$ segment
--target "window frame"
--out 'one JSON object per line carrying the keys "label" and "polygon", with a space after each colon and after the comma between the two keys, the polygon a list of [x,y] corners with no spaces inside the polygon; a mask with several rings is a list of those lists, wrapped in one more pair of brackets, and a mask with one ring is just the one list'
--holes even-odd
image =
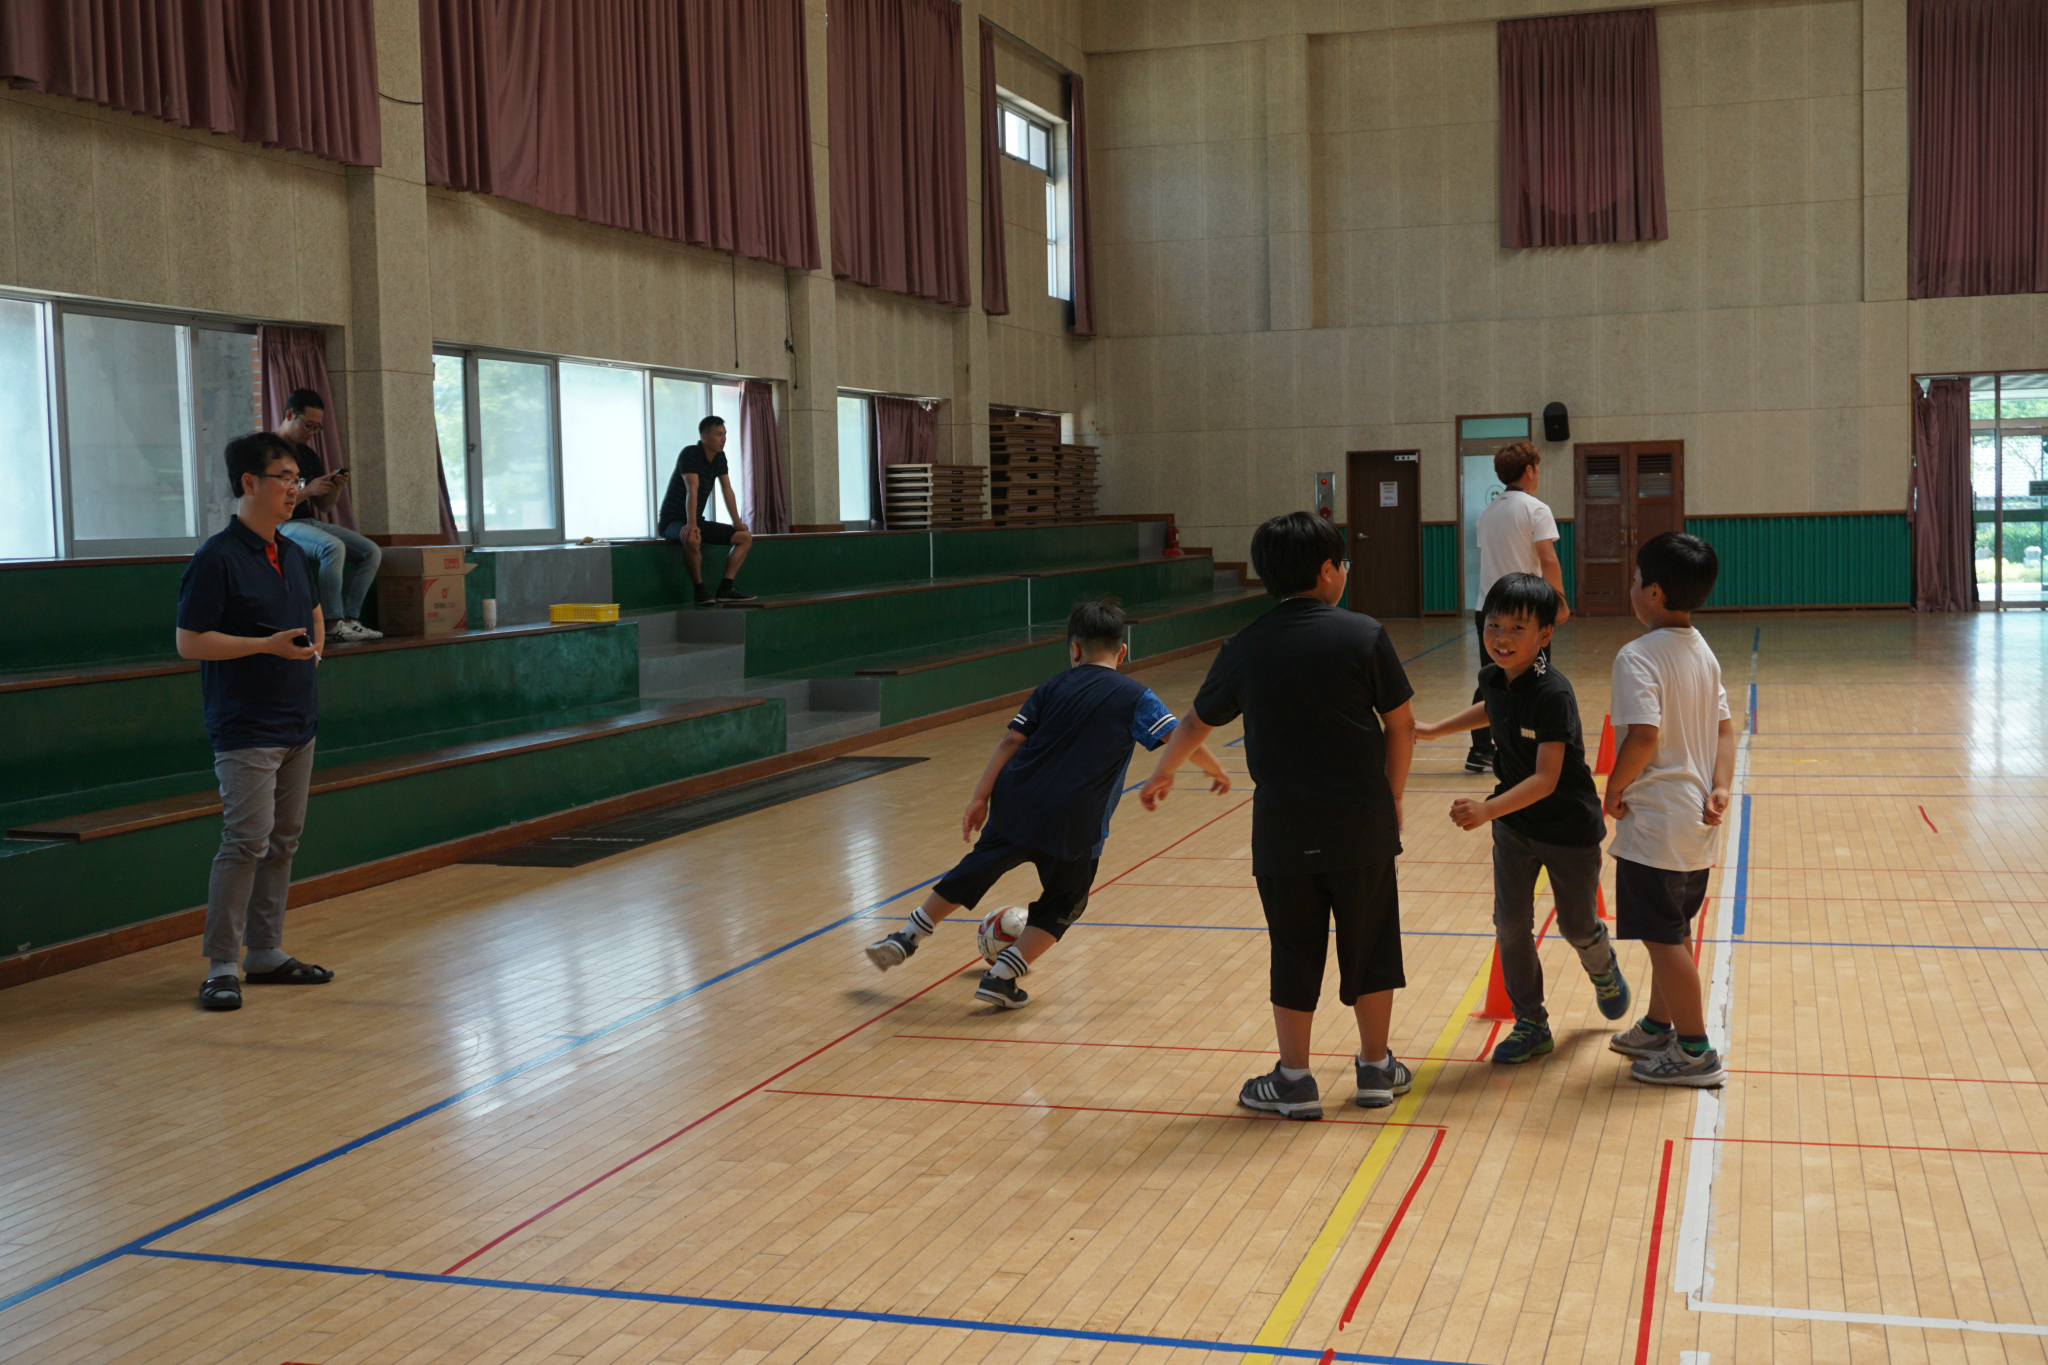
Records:
{"label": "window frame", "polygon": [[1045,131],[1047,139],[1047,165],[1043,167],[1010,151],[999,127],[997,142],[1002,157],[1026,165],[1046,176],[1046,261],[1048,297],[1070,303],[1072,294],[1070,123],[998,85],[997,92],[998,120],[1006,114],[1022,119],[1028,126]]}
{"label": "window frame", "polygon": [[[457,357],[463,361],[464,462],[469,524],[462,543],[480,547],[551,545],[565,543],[565,508],[562,461],[560,380],[558,366],[559,357],[486,346],[468,346],[434,343],[432,355]],[[548,528],[491,531],[485,518],[480,431],[481,422],[478,365],[484,359],[545,367],[549,410],[549,471],[552,482],[553,522]]]}

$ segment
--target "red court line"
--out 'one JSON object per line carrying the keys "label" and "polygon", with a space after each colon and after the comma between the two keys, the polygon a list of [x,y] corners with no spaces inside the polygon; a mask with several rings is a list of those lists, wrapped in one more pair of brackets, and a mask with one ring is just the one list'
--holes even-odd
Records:
{"label": "red court line", "polygon": [[1647,1365],[1650,1348],[1650,1337],[1653,1320],[1658,1262],[1673,1151],[1673,1140],[1665,1139],[1649,1245],[1635,1365]]}
{"label": "red court line", "polygon": [[1469,1060],[1473,1062],[1482,1062],[1488,1060],[1491,1051],[1504,1021],[1494,1020],[1491,1025],[1487,1037],[1478,1054]]}
{"label": "red court line", "polygon": [[1940,832],[1925,810],[1924,804],[1916,807],[1924,820],[1932,831],[1938,834]]}
{"label": "red court line", "polygon": [[440,1273],[450,1275],[512,1236],[555,1211],[574,1199],[667,1145],[778,1079],[931,991],[949,982],[964,969],[982,961],[978,956],[949,971],[927,986],[819,1047],[583,1185],[479,1247]]}
{"label": "red court line", "polygon": [[[858,1092],[819,1092],[800,1090],[771,1090],[766,1093],[792,1096],[962,1105],[981,1107],[999,1107],[1124,1115],[1282,1122],[1295,1122],[1280,1115],[1257,1112],[1216,1113],[1201,1111],[1175,1111],[1059,1104],[1044,1102],[1002,1101],[904,1095],[873,1094]],[[1358,1119],[1326,1119],[1322,1121],[1362,1126],[1441,1129],[1441,1125],[1374,1121]]]}
{"label": "red court line", "polygon": [[2001,1078],[1878,1074],[1764,1070],[1727,1068],[1731,1074],[1744,1074],[1809,1078],[1830,1078],[1911,1081],[1934,1083],[1953,1082],[1962,1083],[2004,1084],[2018,1086],[2048,1086],[2048,1081]]}
{"label": "red court line", "polygon": [[1252,798],[1248,797],[1237,805],[1209,820],[1154,854],[1148,856],[1100,886],[1093,889],[1098,892],[1116,884],[1131,873],[1163,855],[1223,819],[1244,809],[1251,804]]}
{"label": "red court line", "polygon": [[1721,1137],[1717,1138],[1688,1137],[1687,1141],[1700,1141],[1765,1145],[1788,1145],[1865,1150],[1908,1151],[1966,1154],[2048,1157],[2048,1151],[2025,1149],[1990,1149],[1967,1147],[1933,1146],[1832,1142],[1792,1139],[1746,1138]]}
{"label": "red court line", "polygon": [[1387,1226],[1370,1260],[1344,1308],[1338,1326],[1340,1332],[1346,1329],[1372,1277],[1383,1259],[1402,1220],[1416,1196],[1444,1141],[1445,1130],[1439,1128],[1419,1169]]}
{"label": "red court line", "polygon": [[[1078,1041],[1005,1037],[941,1035],[898,1034],[893,1037],[904,1039],[1019,1044],[1050,1046],[1147,1050],[1188,1051],[1246,1055],[1271,1055],[1272,1047],[1250,1048],[1225,1048],[1200,1046]],[[1313,1057],[1349,1058],[1354,1054],[1348,1053],[1310,1053]]]}

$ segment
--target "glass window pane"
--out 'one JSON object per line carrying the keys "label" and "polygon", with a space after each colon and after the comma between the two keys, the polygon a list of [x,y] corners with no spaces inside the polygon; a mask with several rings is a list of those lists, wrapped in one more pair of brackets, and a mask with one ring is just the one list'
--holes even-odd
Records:
{"label": "glass window pane", "polygon": [[22,300],[0,299],[0,559],[54,557],[56,552],[42,306]]}
{"label": "glass window pane", "polygon": [[562,408],[562,474],[566,537],[570,538],[643,538],[653,534],[648,498],[649,466],[642,371],[564,362],[558,366]]}
{"label": "glass window pane", "polygon": [[255,335],[196,328],[191,333],[197,398],[195,439],[197,500],[201,509],[200,534],[209,536],[226,526],[235,499],[226,474],[225,449],[228,441],[262,428],[259,355]]}
{"label": "glass window pane", "polygon": [[1004,110],[1001,115],[1004,152],[1016,157],[1025,158],[1028,152],[1028,128],[1024,119],[1012,111]]}
{"label": "glass window pane", "polygon": [[2032,491],[2048,480],[2048,471],[2043,470],[2043,441],[2037,433],[2001,432],[1999,444],[2002,473],[2002,601],[2030,605],[2040,605],[2043,540],[2042,509],[2048,500]]}
{"label": "glass window pane", "polygon": [[548,366],[540,364],[487,358],[478,360],[479,437],[485,531],[549,531],[556,526]]}
{"label": "glass window pane", "polygon": [[1049,169],[1050,162],[1049,151],[1049,134],[1047,129],[1038,125],[1031,125],[1029,129],[1029,151],[1027,159],[1035,166],[1041,169]]}
{"label": "glass window pane", "polygon": [[[738,384],[712,383],[711,388],[711,413],[723,419],[727,429],[725,451],[729,469],[729,477],[742,520],[752,523],[751,490],[741,437],[741,415],[742,387]],[[709,514],[710,519],[723,522],[732,515],[726,510],[722,492],[715,492]]]}
{"label": "glass window pane", "polygon": [[654,488],[658,510],[683,448],[699,441],[698,423],[708,413],[710,405],[710,386],[702,380],[686,380],[657,376],[652,381],[655,439],[654,462]]}
{"label": "glass window pane", "polygon": [[464,365],[463,357],[437,354],[434,358],[433,402],[439,453],[457,531],[466,535],[470,529],[467,477],[467,422]]}
{"label": "glass window pane", "polygon": [[78,541],[185,539],[195,535],[191,462],[187,447],[189,391],[178,327],[69,312],[63,317],[65,405],[73,534]]}
{"label": "glass window pane", "polygon": [[1997,547],[1997,466],[1995,433],[1985,431],[1973,433],[1971,456],[1971,474],[1976,537],[1974,551],[1975,577],[1980,586],[1980,601],[1995,601],[1998,574]]}
{"label": "glass window pane", "polygon": [[868,401],[860,397],[841,395],[838,399],[838,450],[840,519],[844,522],[867,522],[870,518],[869,502],[868,449],[869,442]]}

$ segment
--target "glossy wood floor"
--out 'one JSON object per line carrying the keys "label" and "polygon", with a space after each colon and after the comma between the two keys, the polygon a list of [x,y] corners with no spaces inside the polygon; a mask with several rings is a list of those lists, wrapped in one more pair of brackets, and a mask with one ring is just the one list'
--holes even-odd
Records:
{"label": "glossy wood floor", "polygon": [[[200,1013],[196,940],[0,993],[0,1362],[1160,1362],[1270,1356],[1489,1362],[2039,1361],[2048,1317],[2048,1069],[2037,1074],[2048,928],[2042,825],[2048,797],[2042,618],[1848,615],[1703,617],[1740,712],[1754,671],[1758,725],[1745,746],[1746,819],[1715,878],[1703,950],[1735,1075],[1718,1096],[1632,1084],[1565,945],[1545,944],[1558,1052],[1512,1071],[1479,1061],[1493,1027],[1471,1019],[1490,953],[1488,843],[1444,818],[1453,795],[1481,789],[1452,746],[1425,747],[1412,781],[1402,882],[1409,988],[1398,997],[1394,1040],[1419,1082],[1392,1113],[1351,1107],[1350,1033],[1330,986],[1317,1064],[1331,1120],[1291,1125],[1235,1109],[1239,1082],[1271,1065],[1263,934],[1248,862],[1249,787],[1213,799],[1190,776],[1163,812],[1120,811],[1088,917],[1028,980],[1032,1005],[1000,1015],[973,1003],[972,921],[946,926],[914,960],[882,977],[859,954],[958,853],[957,812],[1006,716],[996,714],[877,749],[933,760],[571,871],[461,866],[292,912],[287,946],[340,974],[324,989],[252,988],[240,1014]],[[1427,716],[1462,706],[1477,657],[1468,630],[1449,620],[1393,625]],[[1571,624],[1556,649],[1597,732],[1611,659],[1633,622]],[[1139,675],[1184,708],[1206,656]],[[1029,899],[1028,870],[998,888],[995,904]]]}

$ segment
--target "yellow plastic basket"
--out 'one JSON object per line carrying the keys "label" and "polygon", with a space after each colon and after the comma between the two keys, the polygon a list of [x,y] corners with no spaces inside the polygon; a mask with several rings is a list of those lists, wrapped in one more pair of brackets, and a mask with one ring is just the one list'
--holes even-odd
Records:
{"label": "yellow plastic basket", "polygon": [[617,622],[620,618],[620,609],[617,603],[566,603],[550,605],[550,621],[555,624],[595,622]]}

